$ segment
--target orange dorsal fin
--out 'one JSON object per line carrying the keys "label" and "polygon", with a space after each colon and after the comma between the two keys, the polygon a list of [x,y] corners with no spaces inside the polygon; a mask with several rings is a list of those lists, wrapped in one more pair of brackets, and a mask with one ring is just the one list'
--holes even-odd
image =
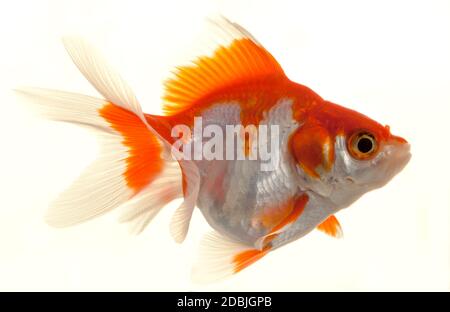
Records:
{"label": "orange dorsal fin", "polygon": [[333,237],[338,238],[342,238],[343,236],[343,232],[341,227],[337,219],[334,215],[331,215],[323,222],[317,227],[317,229]]}
{"label": "orange dorsal fin", "polygon": [[259,81],[267,79],[287,79],[281,67],[272,55],[261,45],[246,31],[241,26],[224,19],[217,25],[226,33],[230,40],[228,44],[219,46],[214,52],[212,56],[202,56],[193,61],[194,65],[178,67],[174,73],[174,77],[165,82],[165,93],[163,97],[164,102],[163,109],[166,115],[173,115],[184,111],[195,105],[196,102],[225,88],[234,86],[238,84],[254,81]]}

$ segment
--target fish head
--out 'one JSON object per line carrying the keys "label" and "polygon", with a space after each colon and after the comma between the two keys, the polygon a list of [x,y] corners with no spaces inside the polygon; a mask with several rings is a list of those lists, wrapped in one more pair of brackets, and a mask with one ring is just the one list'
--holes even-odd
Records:
{"label": "fish head", "polygon": [[390,135],[386,138],[380,137],[365,128],[357,129],[351,135],[340,135],[336,136],[335,147],[335,161],[332,173],[334,183],[333,187],[333,191],[330,195],[330,200],[338,206],[342,208],[348,206],[364,194],[370,191],[381,187],[386,184],[405,167],[411,158],[410,145],[407,141],[400,137]]}
{"label": "fish head", "polygon": [[410,145],[404,138],[391,134],[389,126],[384,126],[364,115],[357,112],[329,102],[324,102],[320,109],[309,117],[293,139],[293,152],[301,170],[301,174],[306,175],[307,186],[310,190],[328,198],[336,208],[345,208],[369,191],[382,187],[387,183],[405,167],[411,158]]}

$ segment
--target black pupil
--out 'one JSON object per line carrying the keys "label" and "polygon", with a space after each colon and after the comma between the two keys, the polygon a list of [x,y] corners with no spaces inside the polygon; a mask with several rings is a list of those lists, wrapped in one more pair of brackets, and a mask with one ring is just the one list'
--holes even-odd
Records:
{"label": "black pupil", "polygon": [[361,153],[367,153],[371,151],[373,147],[373,145],[372,140],[366,137],[364,137],[359,140],[357,145],[358,149]]}

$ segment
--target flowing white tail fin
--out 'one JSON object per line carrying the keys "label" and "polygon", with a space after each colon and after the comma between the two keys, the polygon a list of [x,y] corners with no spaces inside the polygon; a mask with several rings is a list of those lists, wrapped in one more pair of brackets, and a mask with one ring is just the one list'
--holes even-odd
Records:
{"label": "flowing white tail fin", "polygon": [[[54,120],[70,122],[94,129],[101,145],[100,156],[78,179],[51,204],[47,217],[48,223],[59,228],[83,222],[128,202],[128,211],[123,215],[122,221],[134,221],[136,231],[140,232],[164,206],[175,198],[185,196],[185,201],[176,212],[171,229],[177,242],[184,239],[196,200],[198,189],[198,172],[192,163],[180,163],[170,158],[170,144],[148,125],[138,102],[131,89],[117,73],[111,69],[96,50],[84,41],[76,38],[67,38],[62,41],[78,68],[104,98],[100,99],[79,94],[45,89],[29,88],[18,90],[20,94],[29,97],[37,110],[45,116]],[[183,191],[182,186],[181,169],[189,181]]]}

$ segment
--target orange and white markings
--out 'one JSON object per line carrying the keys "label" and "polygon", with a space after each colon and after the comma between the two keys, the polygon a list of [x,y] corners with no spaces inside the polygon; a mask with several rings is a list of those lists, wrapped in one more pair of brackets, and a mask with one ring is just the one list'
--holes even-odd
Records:
{"label": "orange and white markings", "polygon": [[343,236],[343,232],[338,220],[337,219],[334,215],[331,215],[316,228],[328,235],[333,236],[331,237],[342,238]]}
{"label": "orange and white markings", "polygon": [[112,128],[120,133],[123,137],[122,144],[128,148],[128,156],[126,159],[126,169],[124,176],[128,187],[132,189],[135,195],[146,186],[161,172],[165,162],[161,159],[162,147],[159,141],[149,130],[136,114],[113,104],[107,104],[99,110],[99,114],[110,124]]}

